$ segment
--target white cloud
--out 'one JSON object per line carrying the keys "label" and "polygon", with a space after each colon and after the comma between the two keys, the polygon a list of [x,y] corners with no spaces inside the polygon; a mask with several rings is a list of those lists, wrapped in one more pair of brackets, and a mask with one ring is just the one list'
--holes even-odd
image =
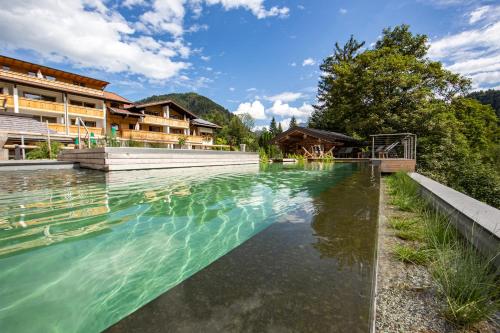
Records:
{"label": "white cloud", "polygon": [[267,109],[268,113],[283,117],[288,117],[295,116],[296,118],[300,118],[304,119],[310,116],[314,109],[312,105],[304,103],[299,107],[293,107],[288,104],[278,100],[274,102],[271,108]]}
{"label": "white cloud", "polygon": [[296,62],[292,62],[290,65],[290,66],[295,67],[296,67],[297,63],[296,65]]}
{"label": "white cloud", "polygon": [[288,129],[290,126],[291,118],[286,118],[282,120],[279,123],[281,124],[282,128],[284,131],[288,130]]}
{"label": "white cloud", "polygon": [[253,92],[257,91],[257,89],[253,87],[246,89],[247,92]]}
{"label": "white cloud", "polygon": [[185,57],[189,52],[189,48],[183,45],[181,41],[176,41],[168,43],[149,37],[132,37],[136,30],[116,11],[106,8],[105,3],[98,0],[81,2],[77,0],[68,0],[63,2],[54,0],[39,1],[35,0],[28,0],[20,2],[13,1],[0,7],[0,30],[2,34],[0,46],[9,49],[33,50],[46,59],[67,62],[80,67],[93,68],[110,72],[128,72],[154,79],[167,79],[176,75],[182,70],[187,68],[190,64],[184,62],[171,60],[174,55],[182,53]]}
{"label": "white cloud", "polygon": [[236,114],[249,114],[255,119],[266,119],[265,110],[264,106],[263,105],[260,101],[257,100],[252,103],[248,102],[244,103],[242,103],[238,106],[237,110],[232,113]]}
{"label": "white cloud", "polygon": [[280,7],[274,6],[267,10],[264,6],[264,0],[205,0],[207,5],[211,5],[220,4],[226,10],[242,8],[249,10],[259,19],[275,16],[282,17],[287,17],[289,13],[289,7]]}
{"label": "white cloud", "polygon": [[303,60],[302,66],[311,66],[315,65],[315,60],[311,58],[307,58]]}
{"label": "white cloud", "polygon": [[201,58],[200,56],[201,60],[205,61],[209,61],[211,58],[208,56],[201,56]]}
{"label": "white cloud", "polygon": [[347,13],[348,12],[347,9],[343,8],[340,8],[339,11],[339,13],[343,15]]}
{"label": "white cloud", "polygon": [[229,87],[229,90],[232,92],[236,91],[235,90],[235,88],[233,87]]}
{"label": "white cloud", "polygon": [[499,85],[500,79],[500,6],[488,6],[487,10],[482,7],[472,11],[469,15],[469,23],[475,26],[453,35],[448,36],[432,41],[429,51],[429,56],[434,59],[443,61],[448,69],[462,74],[472,78],[474,88],[480,87],[487,88],[493,85]]}
{"label": "white cloud", "polygon": [[280,101],[286,103],[295,101],[304,97],[303,93],[297,92],[285,92],[272,96],[266,96],[265,99],[273,102]]}
{"label": "white cloud", "polygon": [[124,2],[123,0],[122,6],[129,8],[132,8],[134,6],[142,6],[146,5],[146,1],[144,0],[125,0]]}

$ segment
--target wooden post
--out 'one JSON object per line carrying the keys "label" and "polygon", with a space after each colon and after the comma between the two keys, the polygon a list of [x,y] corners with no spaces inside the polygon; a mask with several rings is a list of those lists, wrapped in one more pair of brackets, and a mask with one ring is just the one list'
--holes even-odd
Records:
{"label": "wooden post", "polygon": [[48,123],[48,120],[46,120],[47,132],[48,152],[49,150],[49,159],[53,158],[52,157],[51,144],[50,135],[50,131]]}
{"label": "wooden post", "polygon": [[375,157],[375,151],[374,147],[375,149],[374,142],[374,138],[376,137],[372,136],[372,159],[376,158]]}
{"label": "wooden post", "polygon": [[22,159],[25,160],[26,158],[25,150],[24,146],[25,146],[24,136],[22,134],[21,139],[22,155]]}

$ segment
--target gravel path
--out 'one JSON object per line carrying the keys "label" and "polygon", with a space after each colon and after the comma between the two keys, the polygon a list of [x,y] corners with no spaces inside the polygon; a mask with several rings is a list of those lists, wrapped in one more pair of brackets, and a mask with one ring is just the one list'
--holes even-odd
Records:
{"label": "gravel path", "polygon": [[376,332],[423,332],[427,333],[434,332],[482,332],[487,333],[496,331],[488,323],[480,324],[476,328],[467,330],[459,329],[445,320],[439,310],[444,306],[443,301],[439,296],[435,285],[427,269],[423,266],[406,264],[394,258],[391,252],[393,247],[397,244],[405,243],[395,236],[393,230],[388,227],[387,221],[390,216],[407,214],[388,204],[387,186],[383,178],[381,184],[380,221],[378,235],[378,268],[376,302]]}

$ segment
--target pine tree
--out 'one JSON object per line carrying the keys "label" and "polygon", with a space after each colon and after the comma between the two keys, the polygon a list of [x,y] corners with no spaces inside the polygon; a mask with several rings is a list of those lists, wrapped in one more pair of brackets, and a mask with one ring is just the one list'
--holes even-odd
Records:
{"label": "pine tree", "polygon": [[293,128],[298,126],[297,121],[295,117],[296,116],[292,116],[290,123],[289,128]]}
{"label": "pine tree", "polygon": [[275,118],[273,117],[270,124],[269,131],[272,135],[273,137],[277,135],[278,133],[278,127],[277,127]]}
{"label": "pine tree", "polygon": [[279,134],[283,132],[282,126],[280,122],[278,125],[277,134]]}

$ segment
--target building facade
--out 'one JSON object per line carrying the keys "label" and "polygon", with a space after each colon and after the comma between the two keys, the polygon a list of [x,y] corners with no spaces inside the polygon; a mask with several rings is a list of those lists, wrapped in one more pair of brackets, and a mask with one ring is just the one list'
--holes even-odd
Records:
{"label": "building facade", "polygon": [[[10,143],[27,140],[38,141],[50,134],[53,140],[69,143],[74,142],[79,130],[84,131],[84,127],[77,124],[84,124],[92,137],[98,139],[112,133],[121,142],[132,140],[147,143],[158,143],[173,147],[183,142],[183,147],[194,148],[201,147],[205,148],[213,145],[214,130],[220,127],[204,120],[172,101],[166,101],[144,104],[135,104],[116,94],[105,90],[108,82],[0,55],[0,133],[7,136]],[[34,128],[46,128],[45,133],[34,133],[27,130]],[[28,119],[32,124],[26,126]],[[16,123],[23,124],[16,128]]]}

